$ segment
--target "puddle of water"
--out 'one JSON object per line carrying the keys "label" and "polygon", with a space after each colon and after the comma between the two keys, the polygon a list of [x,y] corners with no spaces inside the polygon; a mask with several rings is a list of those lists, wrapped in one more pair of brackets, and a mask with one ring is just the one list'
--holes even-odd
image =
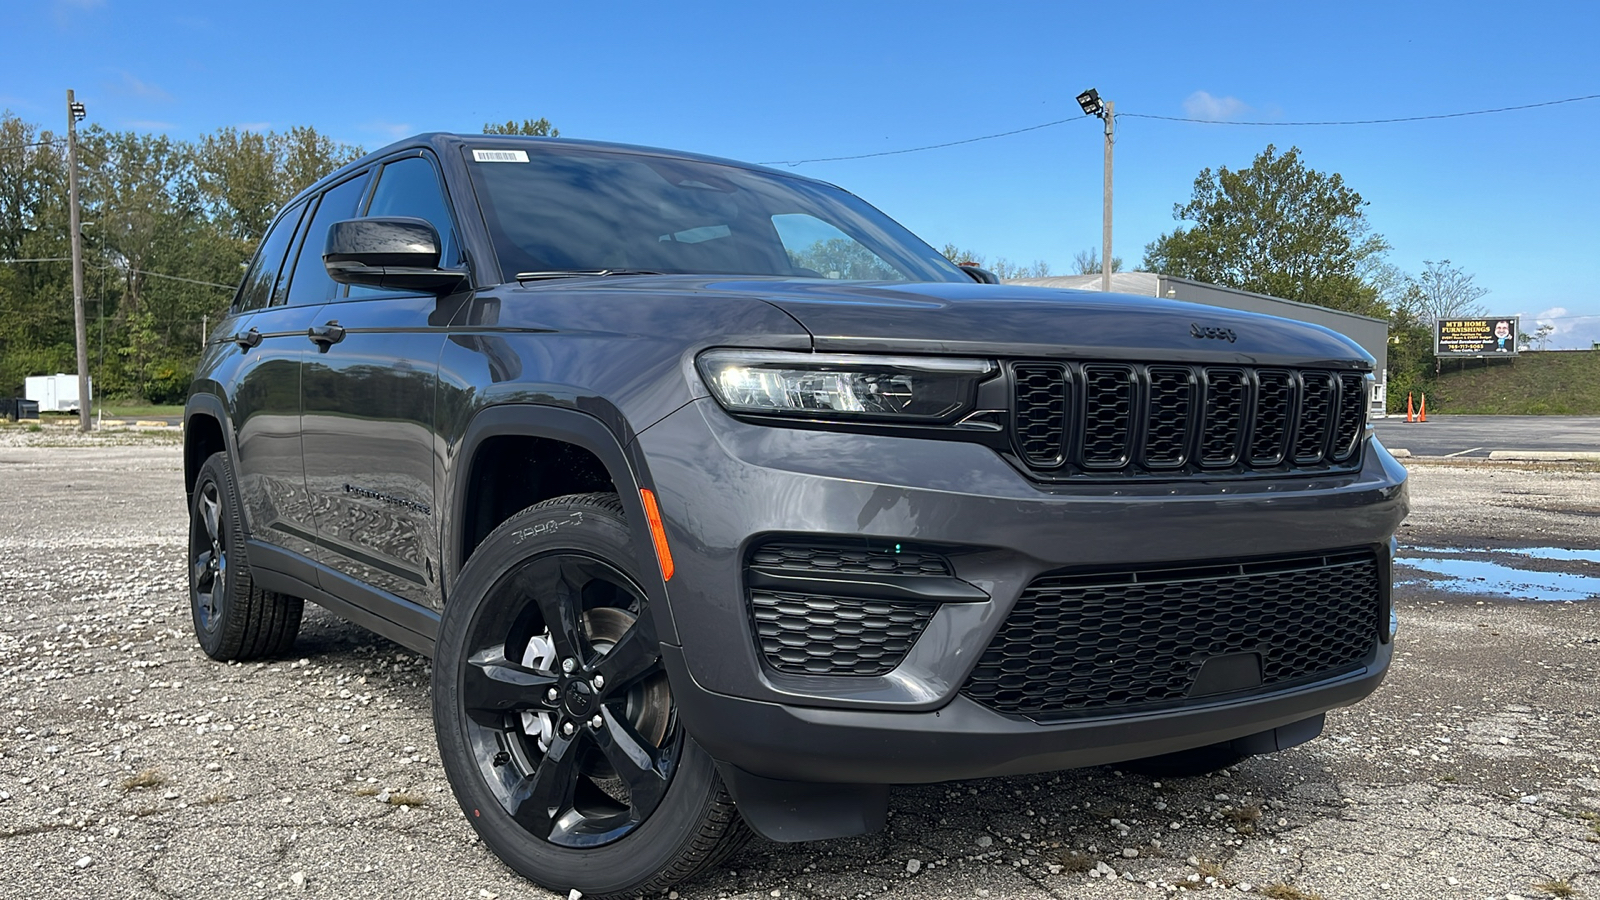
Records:
{"label": "puddle of water", "polygon": [[[1534,601],[1570,601],[1600,599],[1600,576],[1552,572],[1526,571],[1503,563],[1430,556],[1421,558],[1398,557],[1395,563],[1439,578],[1406,579],[1396,582],[1401,585],[1425,583],[1449,592],[1497,596]],[[1443,554],[1476,552],[1546,559],[1578,559],[1600,562],[1600,553],[1593,551],[1574,551],[1555,548],[1519,548],[1515,550],[1475,551],[1450,548],[1419,548],[1410,548],[1416,552]]]}
{"label": "puddle of water", "polygon": [[1422,553],[1451,555],[1465,553],[1489,553],[1497,555],[1507,554],[1547,560],[1585,561],[1600,565],[1600,550],[1577,550],[1561,548],[1545,547],[1476,550],[1467,548],[1410,547],[1409,550]]}

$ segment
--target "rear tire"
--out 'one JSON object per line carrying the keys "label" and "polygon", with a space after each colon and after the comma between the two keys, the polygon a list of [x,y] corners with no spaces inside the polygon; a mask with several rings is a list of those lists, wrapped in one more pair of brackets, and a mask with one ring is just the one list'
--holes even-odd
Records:
{"label": "rear tire", "polygon": [[293,647],[303,612],[303,600],[256,587],[246,555],[242,524],[232,471],[225,452],[210,455],[199,472],[192,495],[188,558],[192,616],[196,637],[207,656],[222,661],[244,660],[284,654]]}
{"label": "rear tire", "polygon": [[496,855],[523,876],[558,893],[576,889],[595,900],[661,892],[719,862],[743,845],[748,833],[708,756],[683,729],[667,682],[635,548],[617,494],[566,495],[526,508],[498,527],[476,548],[445,608],[435,651],[433,682],[434,718],[442,763],[458,801],[472,826]]}

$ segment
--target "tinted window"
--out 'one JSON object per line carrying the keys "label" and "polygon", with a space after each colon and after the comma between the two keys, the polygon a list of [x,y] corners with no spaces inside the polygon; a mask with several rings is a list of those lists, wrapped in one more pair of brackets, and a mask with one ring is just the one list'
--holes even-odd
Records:
{"label": "tinted window", "polygon": [[337,285],[327,274],[321,257],[329,228],[333,222],[354,218],[368,182],[367,172],[330,188],[323,194],[307,228],[293,272],[293,279],[288,301],[298,306],[326,302],[334,298]]}
{"label": "tinted window", "polygon": [[800,275],[845,280],[904,280],[903,276],[860,243],[830,224],[810,215],[794,213],[773,216],[772,221],[791,263]]}
{"label": "tinted window", "polygon": [[672,274],[736,274],[821,277],[837,271],[840,279],[971,282],[969,277],[899,225],[849,193],[818,182],[705,161],[528,144],[514,151],[467,150],[467,163],[506,281],[525,271],[636,269]]}
{"label": "tinted window", "polygon": [[258,309],[268,305],[274,283],[278,277],[293,236],[305,207],[305,203],[299,203],[283,215],[269,230],[243,280],[235,307],[241,312]]}
{"label": "tinted window", "polygon": [[449,209],[433,166],[429,160],[421,157],[412,157],[386,164],[382,169],[366,216],[404,216],[421,218],[433,224],[441,239],[441,267],[454,267],[458,262],[456,251],[457,241]]}

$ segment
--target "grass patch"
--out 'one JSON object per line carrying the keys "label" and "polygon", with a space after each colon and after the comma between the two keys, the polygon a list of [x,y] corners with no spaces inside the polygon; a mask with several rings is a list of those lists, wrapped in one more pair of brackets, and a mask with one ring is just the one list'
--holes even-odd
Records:
{"label": "grass patch", "polygon": [[1225,815],[1238,834],[1252,834],[1255,829],[1255,823],[1262,818],[1262,811],[1258,805],[1250,804],[1230,809]]}
{"label": "grass patch", "polygon": [[226,792],[220,791],[214,791],[201,798],[200,805],[218,805],[232,802],[235,798]]}
{"label": "grass patch", "polygon": [[1578,890],[1572,885],[1570,878],[1566,879],[1553,879],[1537,882],[1532,886],[1537,890],[1558,898],[1570,898],[1580,896]]}
{"label": "grass patch", "polygon": [[1282,883],[1274,883],[1260,888],[1261,895],[1272,900],[1325,900],[1320,893],[1305,891],[1294,886]]}
{"label": "grass patch", "polygon": [[159,787],[167,782],[167,777],[155,769],[146,769],[123,780],[122,785],[123,790],[128,792],[148,788]]}
{"label": "grass patch", "polygon": [[1064,874],[1082,874],[1094,869],[1100,861],[1096,856],[1076,850],[1062,850],[1056,859]]}
{"label": "grass patch", "polygon": [[1195,867],[1204,880],[1204,878],[1215,878],[1220,884],[1223,880],[1223,864],[1206,858],[1201,858]]}
{"label": "grass patch", "polygon": [[379,788],[371,785],[363,785],[355,789],[354,794],[360,797],[370,797],[375,796],[380,793]]}
{"label": "grass patch", "polygon": [[1444,360],[1443,371],[1428,394],[1429,411],[1448,414],[1553,415],[1600,415],[1600,351],[1526,352],[1514,360]]}
{"label": "grass patch", "polygon": [[390,793],[388,803],[393,806],[407,806],[415,808],[425,806],[428,802],[426,797],[418,794],[400,792]]}
{"label": "grass patch", "polygon": [[137,405],[131,404],[125,405],[119,404],[104,406],[100,410],[103,415],[110,417],[135,418],[173,416],[182,416],[185,408],[181,405]]}

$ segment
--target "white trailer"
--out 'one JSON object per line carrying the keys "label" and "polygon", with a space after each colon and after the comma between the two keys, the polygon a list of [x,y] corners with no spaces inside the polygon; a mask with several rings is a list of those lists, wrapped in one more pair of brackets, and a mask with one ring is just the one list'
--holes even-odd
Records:
{"label": "white trailer", "polygon": [[[80,409],[78,391],[78,380],[76,375],[62,374],[31,376],[25,378],[25,398],[38,402],[40,412],[76,412]],[[93,391],[91,378],[89,387],[90,400],[92,404]]]}

